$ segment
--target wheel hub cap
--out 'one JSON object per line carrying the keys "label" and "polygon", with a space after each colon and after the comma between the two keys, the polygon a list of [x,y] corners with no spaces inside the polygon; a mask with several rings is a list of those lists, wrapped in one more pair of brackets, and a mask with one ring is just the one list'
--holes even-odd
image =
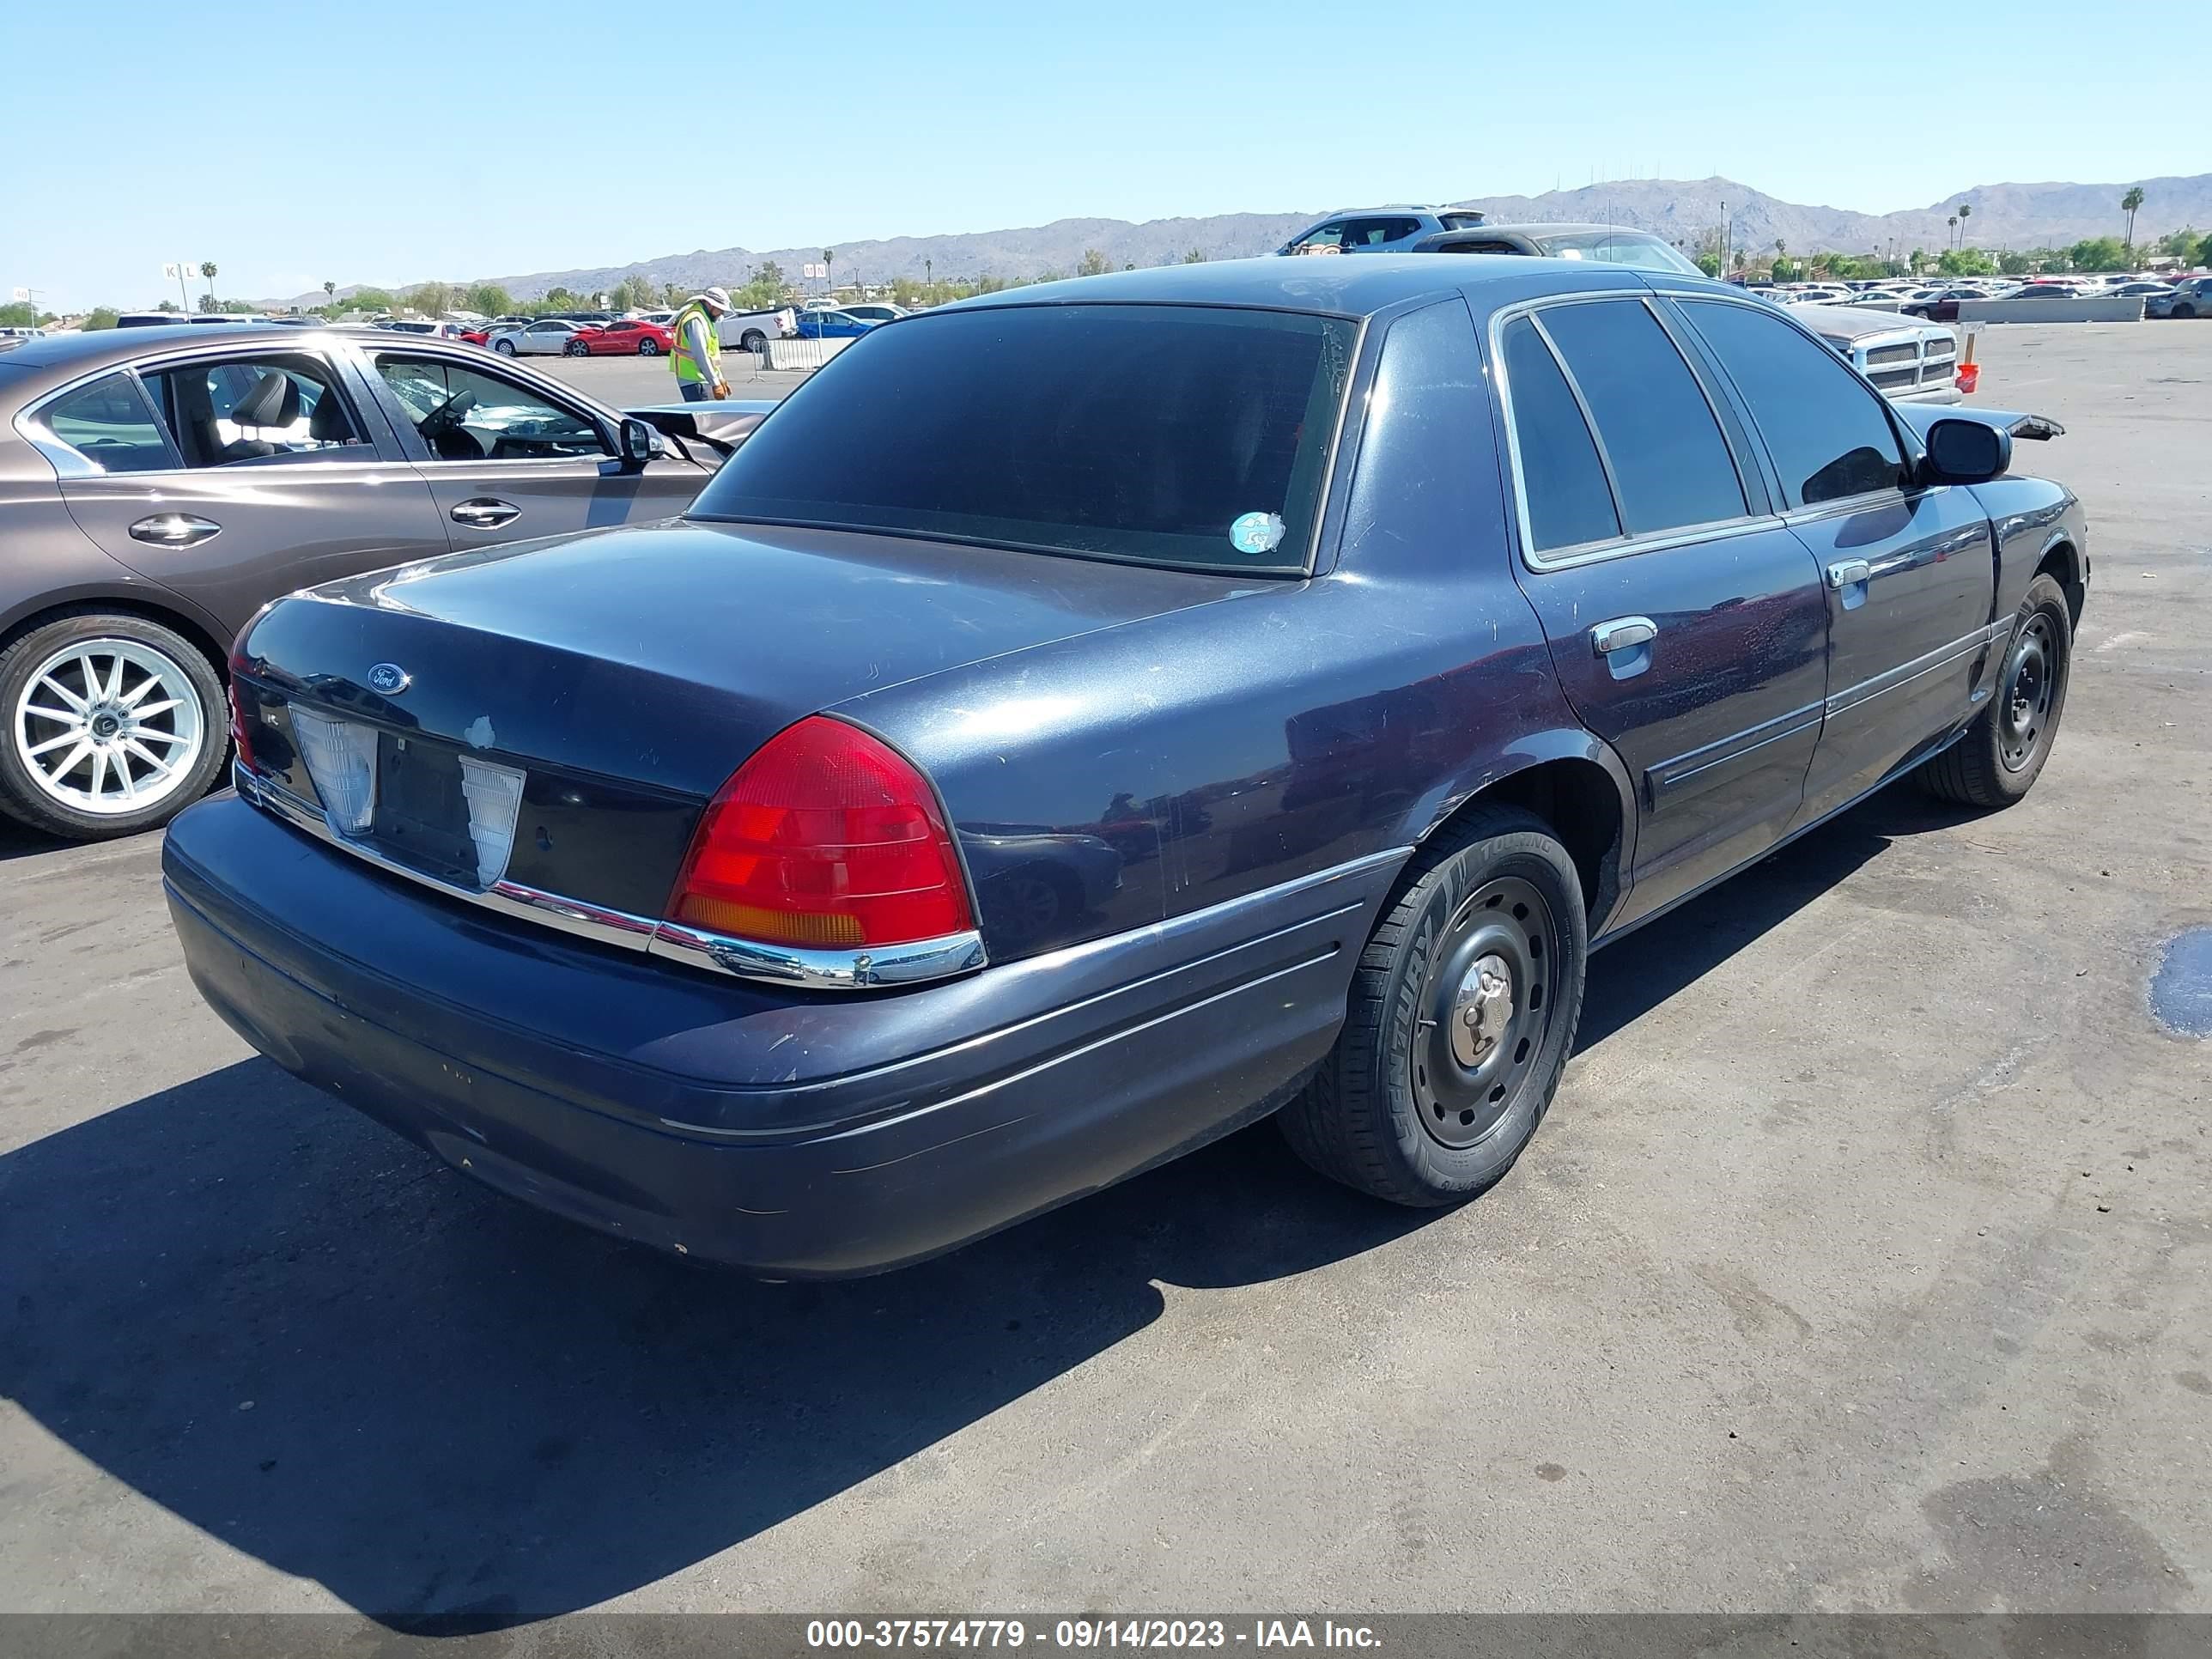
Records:
{"label": "wheel hub cap", "polygon": [[1474,1066],[1496,1047],[1514,1018],[1514,998],[1510,971],[1503,957],[1493,954],[1482,956],[1469,970],[1458,989],[1451,1037],[1455,1056],[1463,1066]]}

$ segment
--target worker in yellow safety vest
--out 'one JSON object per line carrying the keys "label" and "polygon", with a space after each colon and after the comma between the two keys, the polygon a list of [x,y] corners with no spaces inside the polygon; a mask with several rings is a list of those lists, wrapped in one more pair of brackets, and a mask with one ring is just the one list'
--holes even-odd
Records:
{"label": "worker in yellow safety vest", "polygon": [[689,299],[669,324],[673,338],[669,359],[684,402],[727,398],[731,390],[720,370],[720,344],[714,324],[732,308],[729,294],[721,287],[711,287]]}

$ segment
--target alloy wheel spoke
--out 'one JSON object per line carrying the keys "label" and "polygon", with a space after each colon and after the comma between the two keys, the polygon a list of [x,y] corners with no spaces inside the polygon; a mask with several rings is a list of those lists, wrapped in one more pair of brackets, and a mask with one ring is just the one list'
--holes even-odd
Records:
{"label": "alloy wheel spoke", "polygon": [[120,706],[126,709],[135,709],[147,695],[163,684],[160,675],[149,673],[145,680],[128,696],[121,699]]}
{"label": "alloy wheel spoke", "polygon": [[40,677],[37,684],[40,688],[52,691],[70,708],[82,714],[88,706],[88,700],[69,690],[51,672]]}
{"label": "alloy wheel spoke", "polygon": [[138,708],[133,711],[137,719],[142,722],[156,715],[181,707],[181,699],[169,699]]}
{"label": "alloy wheel spoke", "polygon": [[34,758],[63,745],[82,741],[83,735],[82,730],[80,726],[64,732],[60,735],[26,747],[22,752],[27,758]]}
{"label": "alloy wheel spoke", "polygon": [[88,792],[95,799],[106,793],[109,760],[108,753],[104,746],[94,745],[92,751],[92,770]]}
{"label": "alloy wheel spoke", "polygon": [[119,696],[126,665],[124,658],[118,653],[113,659],[112,671],[103,695],[111,702]]}
{"label": "alloy wheel spoke", "polygon": [[69,726],[74,730],[83,730],[84,723],[81,712],[46,707],[32,704],[25,704],[22,710],[23,714]]}
{"label": "alloy wheel spoke", "polygon": [[136,728],[130,734],[134,739],[143,741],[155,741],[173,745],[187,744],[191,739],[184,734],[147,728]]}
{"label": "alloy wheel spoke", "polygon": [[109,756],[124,795],[127,799],[136,799],[137,793],[137,783],[131,772],[127,754],[120,744]]}
{"label": "alloy wheel spoke", "polygon": [[143,762],[151,769],[155,780],[167,777],[174,769],[169,763],[157,757],[138,740],[136,735],[124,738],[124,747],[131,753]]}
{"label": "alloy wheel spoke", "polygon": [[48,775],[58,780],[67,775],[88,755],[94,752],[94,746],[89,737],[79,736],[75,746],[58,765],[49,769]]}

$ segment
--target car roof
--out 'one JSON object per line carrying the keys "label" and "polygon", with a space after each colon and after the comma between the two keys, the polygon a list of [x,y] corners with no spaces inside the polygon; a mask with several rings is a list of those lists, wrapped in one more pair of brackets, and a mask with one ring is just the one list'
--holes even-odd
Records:
{"label": "car roof", "polygon": [[1265,257],[1109,273],[978,296],[920,315],[1013,306],[1090,303],[1172,303],[1274,309],[1354,318],[1369,316],[1411,300],[1460,292],[1479,313],[1545,294],[1650,286],[1741,295],[1733,285],[1606,264],[1507,255],[1468,254],[1443,258],[1434,254],[1378,252],[1330,258]]}
{"label": "car roof", "polygon": [[102,330],[49,335],[9,353],[8,361],[12,367],[50,367],[76,372],[133,359],[147,352],[185,343],[215,345],[233,349],[245,343],[264,341],[282,342],[295,349],[303,337],[326,331],[301,328],[295,325],[252,323],[228,325],[219,329],[186,324]]}

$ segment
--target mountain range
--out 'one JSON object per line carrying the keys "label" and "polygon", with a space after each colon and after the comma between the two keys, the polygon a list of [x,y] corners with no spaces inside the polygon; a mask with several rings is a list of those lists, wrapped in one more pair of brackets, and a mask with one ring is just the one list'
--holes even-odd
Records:
{"label": "mountain range", "polygon": [[[1951,241],[1948,218],[1966,204],[1966,243],[1981,248],[2063,246],[2087,237],[2122,234],[2124,184],[2033,183],[1977,185],[1925,207],[1879,215],[1788,202],[1717,176],[1701,180],[1631,179],[1525,196],[1466,198],[1496,222],[1596,222],[1635,226],[1688,245],[1729,222],[1736,248],[1764,252],[1779,242],[1791,252],[1941,250]],[[1071,273],[1087,251],[1097,250],[1112,267],[1170,264],[1194,248],[1213,259],[1267,253],[1330,209],[1316,212],[1245,213],[1144,222],[1073,217],[1027,228],[852,242],[836,247],[832,274],[842,281],[884,282],[900,276],[1031,278],[1048,272]],[[498,283],[520,301],[538,298],[556,286],[588,295],[631,276],[696,289],[715,282],[736,288],[763,263],[773,261],[793,280],[823,252],[818,247],[755,250],[734,246],[611,265],[453,280]],[[2137,242],[2187,226],[2212,227],[2212,174],[2139,179],[2145,198],[2135,227]],[[273,303],[304,306],[324,302],[317,292]]]}

